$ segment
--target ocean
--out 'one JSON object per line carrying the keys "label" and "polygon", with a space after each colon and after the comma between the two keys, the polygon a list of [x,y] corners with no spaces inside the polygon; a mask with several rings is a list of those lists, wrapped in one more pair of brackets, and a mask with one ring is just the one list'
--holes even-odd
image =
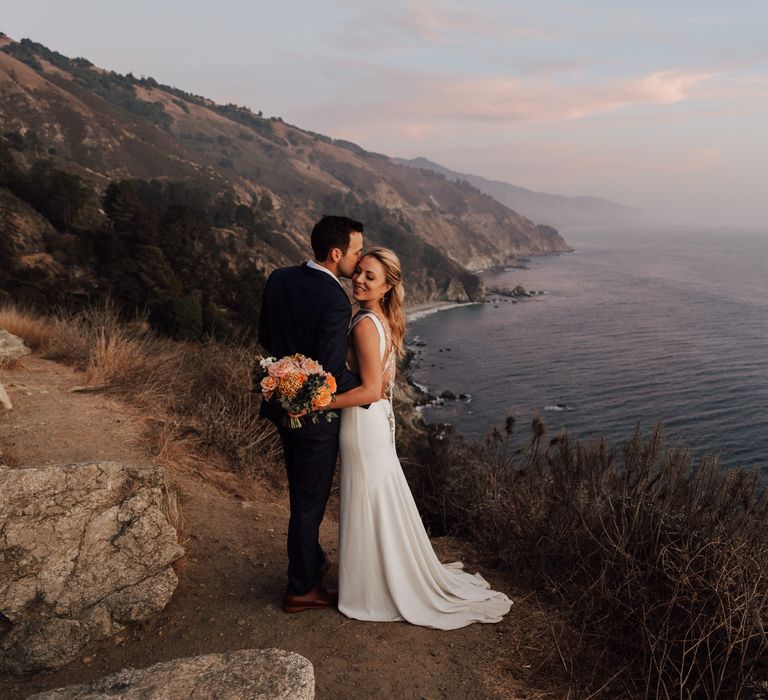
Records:
{"label": "ocean", "polygon": [[517,419],[517,435],[528,438],[530,420],[536,412],[544,419],[550,437],[562,430],[589,442],[604,436],[615,446],[631,437],[637,425],[647,435],[658,421],[664,426],[667,445],[688,446],[696,460],[707,453],[718,456],[724,465],[768,470],[768,231],[685,231],[620,233],[572,233],[565,236],[576,252],[530,259],[529,267],[483,274],[487,286],[512,288],[518,285],[543,293],[514,303],[506,298],[429,313],[409,322],[407,337],[422,342],[408,375],[436,396],[445,391],[467,396],[423,409],[427,422],[450,422],[463,435],[478,439],[511,415]]}

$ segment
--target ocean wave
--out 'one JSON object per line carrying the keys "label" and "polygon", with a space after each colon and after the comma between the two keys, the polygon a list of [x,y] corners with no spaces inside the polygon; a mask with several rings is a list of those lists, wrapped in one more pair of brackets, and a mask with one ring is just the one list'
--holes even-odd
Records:
{"label": "ocean wave", "polygon": [[559,403],[557,404],[544,406],[544,411],[557,411],[555,412],[571,410],[571,407],[566,404]]}
{"label": "ocean wave", "polygon": [[410,378],[409,379],[411,384],[422,392],[426,394],[430,394],[431,392],[429,390],[428,386],[419,383]]}

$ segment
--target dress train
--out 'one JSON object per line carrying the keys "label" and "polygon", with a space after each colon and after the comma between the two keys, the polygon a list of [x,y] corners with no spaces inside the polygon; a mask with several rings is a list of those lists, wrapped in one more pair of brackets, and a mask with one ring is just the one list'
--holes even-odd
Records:
{"label": "dress train", "polygon": [[[407,621],[414,624],[440,629],[456,629],[476,622],[489,623],[499,622],[513,604],[505,594],[491,590],[487,581],[478,574],[472,575],[462,570],[460,563],[442,565],[435,554],[422,522],[396,453],[391,401],[383,399],[367,408],[350,408],[341,410],[340,457],[339,610],[348,617],[372,621]],[[381,337],[382,357],[386,352],[387,342],[385,329],[381,321],[372,313],[362,313],[352,323],[368,316],[375,324]],[[390,354],[385,365],[395,361]]]}

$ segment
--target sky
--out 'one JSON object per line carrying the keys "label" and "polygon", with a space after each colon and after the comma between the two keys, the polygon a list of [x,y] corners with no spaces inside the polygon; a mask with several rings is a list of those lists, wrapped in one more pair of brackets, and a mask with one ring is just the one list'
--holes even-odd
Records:
{"label": "sky", "polygon": [[92,0],[28,0],[24,3],[1,0],[0,29],[14,39],[30,38],[71,57],[82,56],[107,69],[144,76],[220,102],[241,104],[304,128],[356,143],[369,150],[403,158],[426,157],[452,169],[551,193],[597,196],[642,209],[659,219],[676,225],[749,226],[768,228],[768,6],[767,0],[646,0],[642,2],[529,0],[391,0],[384,2],[342,0],[263,2],[248,1],[138,0],[122,4]]}

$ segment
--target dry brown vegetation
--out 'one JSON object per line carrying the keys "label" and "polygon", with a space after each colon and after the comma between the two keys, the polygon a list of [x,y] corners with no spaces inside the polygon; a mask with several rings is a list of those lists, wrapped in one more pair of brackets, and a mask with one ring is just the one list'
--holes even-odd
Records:
{"label": "dry brown vegetation", "polygon": [[[567,618],[583,630],[582,643],[612,661],[606,667],[620,670],[603,678],[605,693],[654,698],[741,697],[755,682],[756,665],[765,663],[768,644],[768,496],[758,473],[726,468],[709,455],[695,464],[686,449],[665,449],[660,426],[646,440],[638,433],[617,452],[602,442],[588,446],[562,435],[543,446],[544,425],[535,417],[529,444],[516,449],[511,419],[504,432],[495,431],[481,448],[453,440],[435,441],[436,457],[425,494],[432,516],[449,529],[468,536],[496,555],[500,566],[514,572],[566,612]],[[572,663],[564,653],[563,663]]]}
{"label": "dry brown vegetation", "polygon": [[12,468],[18,468],[19,464],[19,461],[14,452],[4,444],[0,444],[0,464]]}
{"label": "dry brown vegetation", "polygon": [[33,351],[39,351],[48,347],[52,336],[52,324],[49,320],[30,312],[25,312],[13,306],[2,306],[0,310],[0,327],[12,334],[22,338]]}
{"label": "dry brown vegetation", "polygon": [[107,304],[79,314],[61,313],[50,318],[9,306],[0,309],[0,326],[24,339],[36,351],[46,357],[71,364],[84,371],[87,388],[118,394],[143,408],[156,418],[149,428],[157,460],[165,466],[194,472],[207,479],[219,483],[226,481],[218,470],[232,470],[276,482],[280,473],[277,460],[279,444],[274,430],[260,420],[252,391],[251,369],[255,348],[235,345],[182,343],[159,337],[139,321],[126,324],[120,320],[114,306]]}
{"label": "dry brown vegetation", "polygon": [[[617,452],[602,442],[590,446],[561,435],[546,444],[544,424],[535,418],[529,443],[517,446],[512,419],[480,446],[457,439],[433,439],[428,449],[403,456],[421,511],[439,530],[456,533],[475,541],[540,600],[541,619],[534,625],[536,633],[507,642],[509,655],[539,658],[541,664],[528,665],[533,676],[552,671],[554,641],[562,678],[570,678],[570,697],[737,698],[759,685],[753,676],[768,651],[768,498],[757,473],[725,469],[711,456],[694,463],[686,449],[665,449],[660,427],[645,439],[638,433]],[[20,336],[41,353],[81,367],[91,388],[117,393],[156,416],[150,427],[157,462],[226,485],[225,469],[281,481],[276,433],[256,418],[250,366],[256,348],[234,345],[177,343],[151,334],[142,323],[122,324],[109,306],[76,316],[41,317],[11,308],[0,309],[0,326]],[[177,528],[185,529],[175,493],[168,492],[167,509]]]}

